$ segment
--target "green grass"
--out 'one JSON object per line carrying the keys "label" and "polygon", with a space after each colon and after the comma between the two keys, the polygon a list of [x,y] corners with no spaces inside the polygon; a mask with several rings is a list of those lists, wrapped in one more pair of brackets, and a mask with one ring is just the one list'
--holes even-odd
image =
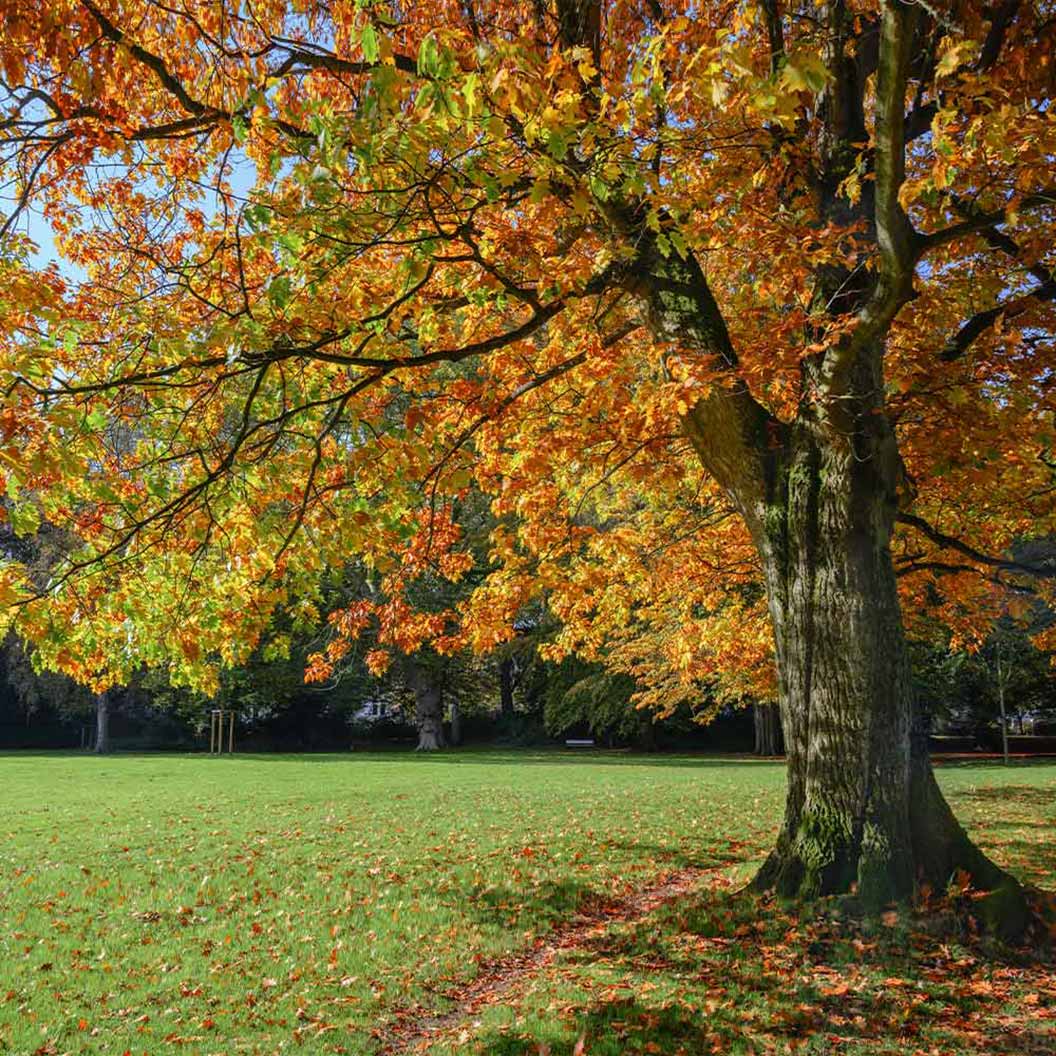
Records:
{"label": "green grass", "polygon": [[[743,875],[773,837],[784,789],[781,765],[740,760],[467,751],[435,757],[370,753],[319,757],[0,756],[0,1053],[116,1054],[371,1053],[394,1012],[414,1003],[442,1011],[445,993],[473,976],[481,962],[521,948],[587,903],[628,894],[683,866],[724,867],[727,876]],[[715,887],[631,924],[614,924],[591,946],[569,951],[439,1051],[536,1053],[542,1041],[565,1053],[584,1035],[589,1053],[785,1051],[894,1052],[942,1046],[969,995],[982,1051],[1029,1051],[997,1047],[1005,1006],[1027,999],[1021,1025],[1053,999],[1052,978],[1036,968],[1009,969],[911,933],[902,921],[869,938],[825,911],[802,920]],[[1032,881],[1053,887],[1056,870],[1056,764],[945,767],[940,778],[957,812],[993,854]],[[809,1040],[815,1029],[842,1042]]]}

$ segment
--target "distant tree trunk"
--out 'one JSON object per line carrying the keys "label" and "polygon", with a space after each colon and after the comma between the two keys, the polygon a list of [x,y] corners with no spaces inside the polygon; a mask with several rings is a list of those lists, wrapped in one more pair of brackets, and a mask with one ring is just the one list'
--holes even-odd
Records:
{"label": "distant tree trunk", "polygon": [[458,700],[454,699],[451,703],[450,708],[450,741],[452,746],[459,746],[462,742],[462,731],[460,707]]}
{"label": "distant tree trunk", "polygon": [[445,745],[443,730],[443,696],[442,685],[427,665],[410,658],[407,665],[408,680],[415,695],[415,709],[418,734],[417,751],[432,751],[442,749]]}
{"label": "distant tree trunk", "polygon": [[1000,643],[1000,638],[996,643],[996,663],[997,685],[1001,727],[1003,761],[1005,766],[1009,766],[1008,724],[1005,697],[1005,684],[1007,671],[1003,670]]}
{"label": "distant tree trunk", "polygon": [[637,739],[639,749],[646,752],[653,752],[657,750],[656,729],[652,713],[643,713],[640,722]]}
{"label": "distant tree trunk", "polygon": [[783,751],[783,741],[780,717],[780,711],[777,705],[764,703],[754,703],[753,708],[755,735],[755,754],[762,756],[773,756],[780,755]]}
{"label": "distant tree trunk", "polygon": [[107,754],[111,751],[109,731],[109,692],[104,692],[97,695],[96,700],[96,736],[95,753],[100,754]]}
{"label": "distant tree trunk", "polygon": [[514,664],[511,656],[501,660],[499,664],[500,698],[500,715],[504,718],[511,716],[514,710],[513,691],[513,674]]}

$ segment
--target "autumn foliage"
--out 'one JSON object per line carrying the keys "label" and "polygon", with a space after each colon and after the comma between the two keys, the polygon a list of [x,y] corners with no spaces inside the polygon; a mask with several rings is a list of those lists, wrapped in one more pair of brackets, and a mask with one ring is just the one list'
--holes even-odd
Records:
{"label": "autumn foliage", "polygon": [[[859,222],[819,221],[810,188],[811,142],[800,134],[827,87],[826,36],[792,8],[783,62],[773,70],[762,5],[607,4],[603,46],[560,47],[559,12],[537,16],[533,5],[418,4],[394,19],[383,5],[254,4],[250,15],[215,4],[69,3],[6,6],[2,61],[9,95],[3,137],[12,189],[47,217],[66,265],[38,268],[12,222],[3,259],[5,516],[20,534],[47,522],[73,534],[73,549],[40,600],[15,565],[5,570],[4,599],[49,663],[98,684],[123,679],[138,662],[172,663],[175,677],[208,687],[217,662],[237,662],[265,635],[275,605],[291,605],[309,621],[320,572],[356,558],[378,570],[378,595],[332,616],[335,639],[309,673],[322,678],[371,619],[388,647],[488,648],[507,637],[518,609],[543,596],[564,626],[552,651],[601,656],[639,676],[647,703],[660,705],[721,674],[733,692],[767,687],[770,646],[756,560],[742,523],[690,450],[680,422],[701,391],[722,383],[711,360],[650,333],[632,286],[628,245],[608,206],[632,197],[663,253],[702,259],[738,352],[737,374],[778,418],[791,416],[803,394],[802,360],[839,342],[850,318],[817,298],[817,274],[833,266],[861,275],[878,266],[872,240]],[[1025,3],[996,63],[983,62],[995,22],[980,6],[953,7],[908,120],[915,122],[900,199],[921,231],[937,232],[889,341],[887,398],[920,518],[977,551],[1004,557],[1013,540],[1051,525],[1051,248],[1052,64]],[[894,542],[905,613],[973,641],[1004,597],[990,583],[995,568],[910,526]],[[404,585],[428,568],[454,578],[466,573],[455,508],[470,486],[492,497],[490,569],[457,612],[415,614]],[[872,175],[865,141],[838,193],[856,203]],[[858,3],[849,25],[872,18],[873,3]]]}
{"label": "autumn foliage", "polygon": [[[58,533],[68,555],[42,571],[7,562],[0,599],[43,662],[103,688],[145,662],[202,689],[266,638],[277,608],[308,626],[321,618],[322,584],[352,561],[370,569],[372,590],[329,616],[333,637],[307,674],[325,679],[368,625],[379,643],[368,662],[380,672],[395,651],[494,648],[528,605],[544,604],[561,623],[549,655],[575,652],[636,675],[643,705],[664,709],[713,682],[729,697],[780,694],[791,755],[784,881],[814,892],[867,881],[869,853],[893,854],[891,893],[911,885],[921,850],[892,849],[914,802],[942,801],[924,762],[909,776],[911,694],[901,626],[971,644],[1015,598],[1045,596],[1052,572],[1017,559],[1014,541],[1053,530],[1053,478],[1053,10],[1048,0],[806,3],[625,2],[350,4],[69,1],[5,5],[3,161],[15,202],[2,257],[2,448],[9,523],[16,534]],[[28,209],[44,215],[65,263],[40,266],[17,227]],[[422,577],[467,581],[451,605],[421,605]],[[855,760],[857,790],[845,797],[814,763]],[[837,830],[816,812],[830,803]]]}

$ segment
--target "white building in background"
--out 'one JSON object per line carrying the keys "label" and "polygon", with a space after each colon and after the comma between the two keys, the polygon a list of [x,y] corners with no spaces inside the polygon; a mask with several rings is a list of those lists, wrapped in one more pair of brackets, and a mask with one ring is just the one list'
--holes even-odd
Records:
{"label": "white building in background", "polygon": [[402,709],[399,704],[394,704],[382,698],[376,698],[363,702],[358,709],[351,713],[351,721],[358,723],[369,723],[382,721],[388,719],[398,719],[402,717]]}

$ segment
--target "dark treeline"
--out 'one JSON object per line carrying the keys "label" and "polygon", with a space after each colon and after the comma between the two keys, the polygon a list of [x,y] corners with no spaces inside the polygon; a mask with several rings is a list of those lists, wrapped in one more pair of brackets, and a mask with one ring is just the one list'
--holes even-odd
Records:
{"label": "dark treeline", "polygon": [[[381,679],[370,675],[361,663],[351,662],[330,685],[306,686],[302,675],[311,639],[296,640],[281,657],[265,647],[243,666],[224,672],[214,699],[173,687],[157,671],[99,697],[63,676],[36,671],[19,641],[8,637],[0,651],[0,748],[42,748],[144,750],[193,750],[207,747],[210,710],[235,711],[237,751],[336,751],[362,746],[421,747],[424,723],[437,748],[471,744],[543,745],[579,740],[614,749],[727,751],[777,755],[783,750],[778,709],[765,702],[722,708],[707,726],[696,722],[690,703],[659,719],[634,707],[632,680],[572,658],[556,665],[537,658],[530,635],[490,658],[440,657],[428,652],[394,665]],[[1002,624],[978,652],[952,652],[939,645],[915,647],[914,663],[920,705],[930,720],[936,749],[958,751],[1001,750],[1000,696],[1003,691],[1011,751],[1056,751],[1056,675],[1049,656],[1035,648],[1026,632]],[[702,711],[715,711],[705,696]]]}

